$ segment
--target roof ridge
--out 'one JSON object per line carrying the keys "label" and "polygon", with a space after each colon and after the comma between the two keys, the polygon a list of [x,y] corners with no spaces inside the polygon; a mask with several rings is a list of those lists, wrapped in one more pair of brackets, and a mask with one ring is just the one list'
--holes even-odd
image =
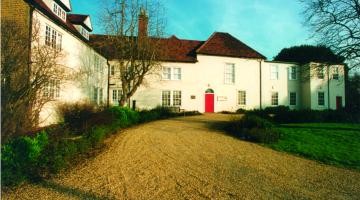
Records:
{"label": "roof ridge", "polygon": [[198,53],[198,51],[200,51],[210,40],[210,39],[214,37],[217,32],[216,32],[212,33],[212,34],[198,49],[194,52]]}
{"label": "roof ridge", "polygon": [[88,14],[81,14],[71,13],[67,13],[67,15],[80,16],[91,16]]}
{"label": "roof ridge", "polygon": [[267,58],[256,50],[249,46],[245,43],[240,40],[232,35],[228,33],[225,34],[227,34],[233,38],[241,43],[245,46],[259,54],[261,56],[265,58],[265,59]]}

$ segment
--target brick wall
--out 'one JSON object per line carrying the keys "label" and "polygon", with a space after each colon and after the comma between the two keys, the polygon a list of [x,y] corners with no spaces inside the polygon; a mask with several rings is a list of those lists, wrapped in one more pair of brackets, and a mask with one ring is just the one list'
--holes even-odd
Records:
{"label": "brick wall", "polygon": [[20,24],[25,28],[29,26],[29,17],[30,7],[28,3],[27,3],[23,0],[1,0],[1,17],[2,21],[4,19],[13,20]]}

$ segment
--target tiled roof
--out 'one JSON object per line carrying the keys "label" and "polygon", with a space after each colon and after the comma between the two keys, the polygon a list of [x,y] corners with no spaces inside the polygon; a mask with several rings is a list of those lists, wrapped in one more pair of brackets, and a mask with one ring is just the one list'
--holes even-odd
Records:
{"label": "tiled roof", "polygon": [[168,38],[163,38],[159,40],[160,54],[160,60],[162,61],[177,62],[195,62],[197,61],[196,54],[196,49],[198,49],[203,43],[204,45],[204,41],[191,40],[187,40],[179,39],[175,36],[172,36]]}
{"label": "tiled roof", "polygon": [[[156,41],[160,51],[160,57],[157,59],[161,61],[176,62],[197,62],[197,54],[213,55],[218,56],[236,57],[241,58],[246,58],[265,59],[265,56],[262,55],[234,37],[227,33],[222,33],[216,32],[206,41],[190,40],[178,39],[175,35],[168,38],[153,38],[154,41]],[[110,59],[116,59],[116,55],[114,55],[114,49],[112,49],[111,45],[105,45],[110,43],[105,41],[112,36],[104,35],[90,35],[90,42],[98,51],[102,53]]]}
{"label": "tiled roof", "polygon": [[91,28],[92,27],[87,26],[84,22],[89,15],[75,14],[67,14],[67,19],[73,24],[77,24],[82,25],[88,29],[88,31],[92,31]]}
{"label": "tiled roof", "polygon": [[265,59],[265,56],[256,51],[239,40],[228,33],[215,32],[196,52],[199,54],[213,55],[222,56],[234,57],[247,58],[254,58]]}
{"label": "tiled roof", "polygon": [[74,14],[68,14],[67,16],[71,22],[75,24],[79,24],[83,23],[88,16],[89,15]]}
{"label": "tiled roof", "polygon": [[[189,40],[181,40],[175,37],[176,36],[172,36],[168,38],[151,38],[154,43],[159,47],[159,56],[158,60],[162,61],[175,62],[197,62],[196,55],[196,49],[204,43],[203,41]],[[89,41],[92,46],[101,53],[107,56],[108,59],[116,59],[115,50],[111,45],[106,45],[110,43],[105,41],[111,39],[111,36],[105,35],[98,35],[92,34]]]}
{"label": "tiled roof", "polygon": [[88,40],[85,39],[78,31],[74,26],[72,22],[69,19],[69,13],[67,16],[66,22],[59,17],[55,14],[52,11],[43,1],[44,0],[28,0],[29,3],[42,12],[42,13],[48,17],[55,23],[59,26],[60,26],[74,35],[85,43],[88,44]]}

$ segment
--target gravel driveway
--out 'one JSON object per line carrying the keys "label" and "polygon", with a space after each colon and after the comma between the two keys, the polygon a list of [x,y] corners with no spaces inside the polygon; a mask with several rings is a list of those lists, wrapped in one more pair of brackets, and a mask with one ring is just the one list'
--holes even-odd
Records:
{"label": "gravel driveway", "polygon": [[316,162],[272,150],[259,145],[239,140],[224,134],[213,128],[212,124],[230,119],[230,115],[213,114],[206,115],[157,121],[131,128],[111,137],[106,142],[108,147],[99,155],[57,177],[38,185],[27,184],[10,192],[3,194],[3,199],[360,199],[360,172],[348,170],[320,164]]}

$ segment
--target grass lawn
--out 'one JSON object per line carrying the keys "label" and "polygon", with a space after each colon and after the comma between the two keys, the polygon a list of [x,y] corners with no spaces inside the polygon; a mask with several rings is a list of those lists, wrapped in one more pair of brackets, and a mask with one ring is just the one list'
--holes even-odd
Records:
{"label": "grass lawn", "polygon": [[360,171],[360,124],[326,123],[301,123],[299,124],[283,124],[278,128],[283,132],[280,139],[277,143],[269,145],[274,149],[296,154],[328,164],[356,169]]}

